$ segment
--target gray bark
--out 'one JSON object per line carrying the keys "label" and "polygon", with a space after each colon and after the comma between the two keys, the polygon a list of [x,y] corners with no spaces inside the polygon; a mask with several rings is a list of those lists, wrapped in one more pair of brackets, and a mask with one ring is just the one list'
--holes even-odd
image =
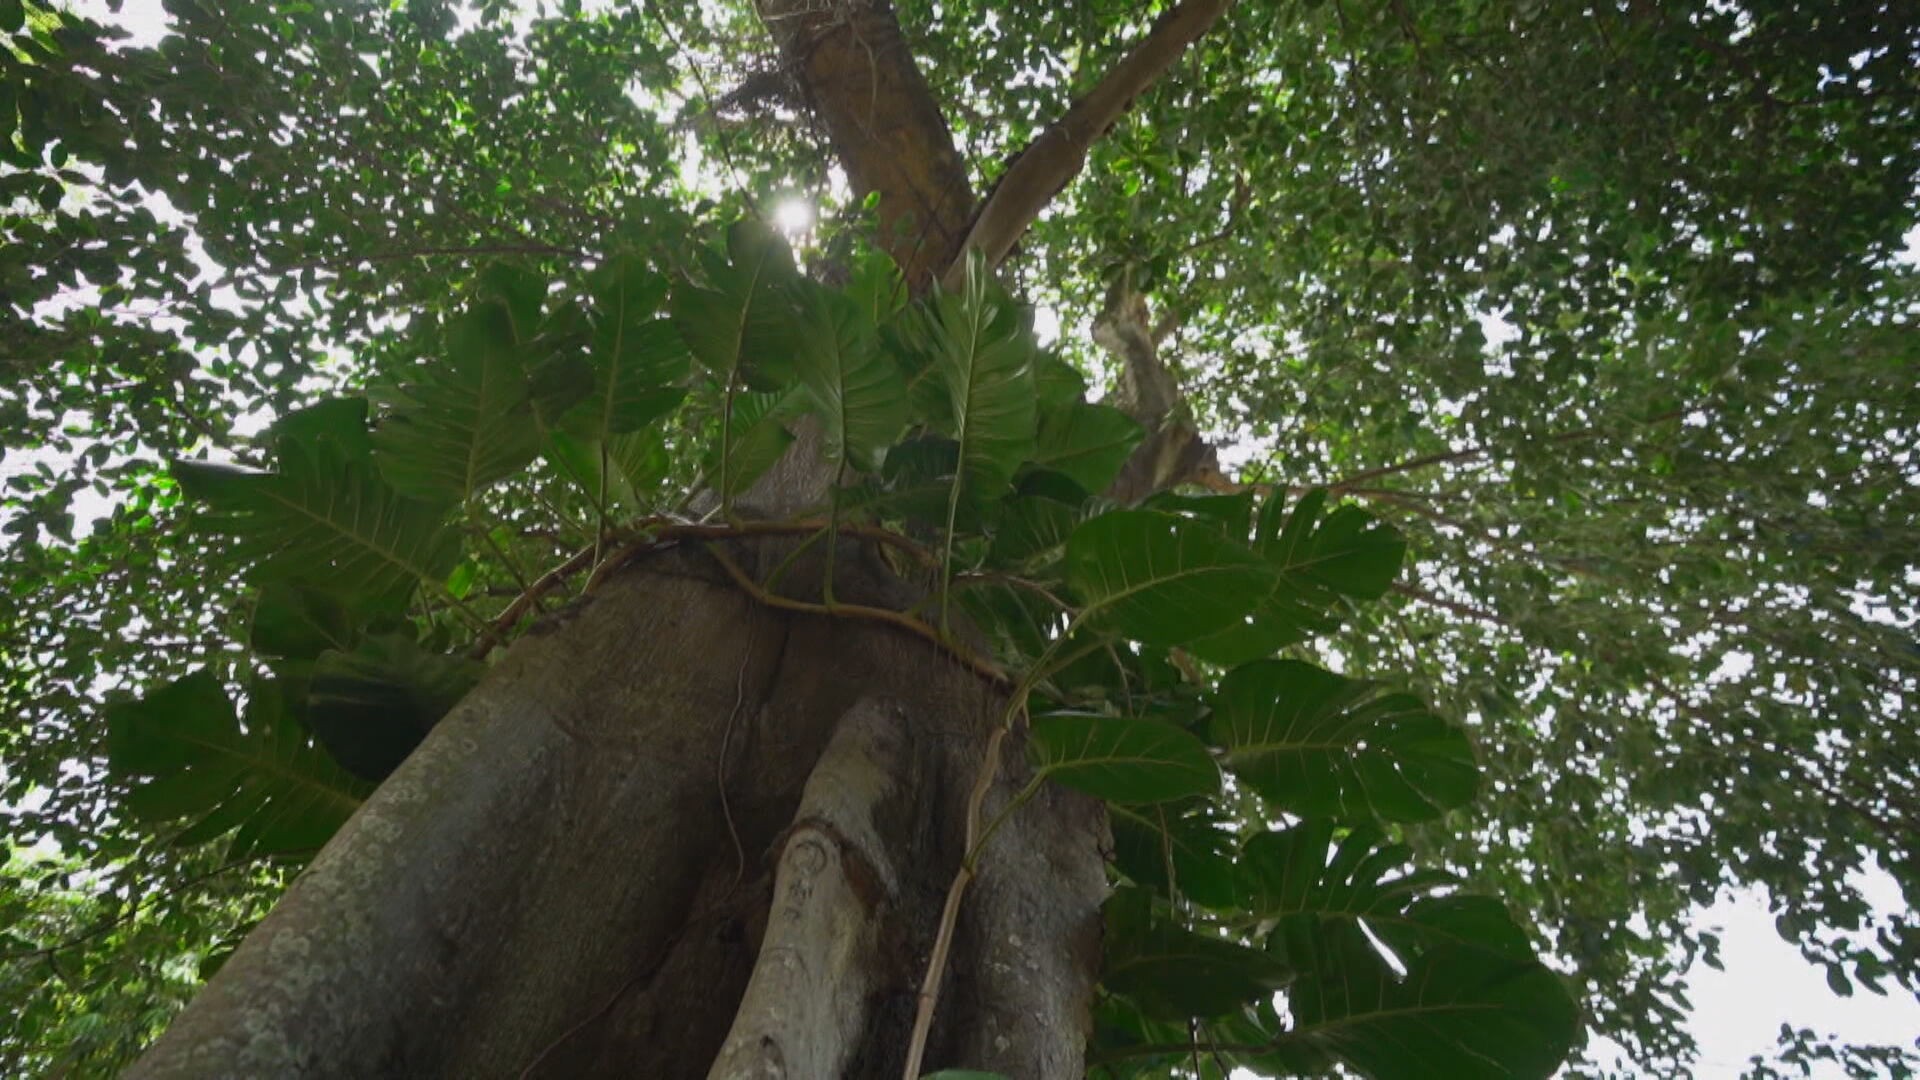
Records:
{"label": "gray bark", "polygon": [[[922,641],[886,626],[763,608],[733,586],[699,548],[657,552],[609,579],[596,594],[525,636],[341,831],[130,1076],[138,1077],[705,1076],[716,1060],[752,974],[777,887],[767,862],[820,840],[844,868],[851,823],[836,837],[818,823],[852,821],[846,762],[815,771],[844,717],[869,715],[878,701],[900,719],[900,754],[869,753],[865,770],[886,772],[885,791],[912,795],[873,820],[860,857],[893,868],[868,912],[823,911],[796,946],[846,957],[864,1007],[838,1034],[846,1076],[897,1076],[917,982],[945,889],[961,857],[962,805],[1004,704],[995,688]],[[1097,960],[1104,824],[1097,805],[1050,791],[996,834],[965,910],[928,1062],[1026,1077],[1078,1077]],[[835,591],[846,601],[901,608],[916,594],[851,542],[841,549]],[[1026,779],[1013,740],[994,798],[1002,801]],[[734,544],[737,559],[764,568],[787,549]],[[817,581],[803,560],[788,580]]]}

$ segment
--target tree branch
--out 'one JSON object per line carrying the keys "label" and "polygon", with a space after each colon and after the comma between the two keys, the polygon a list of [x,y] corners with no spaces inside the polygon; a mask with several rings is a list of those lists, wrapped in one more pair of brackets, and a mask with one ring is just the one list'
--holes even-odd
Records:
{"label": "tree branch", "polygon": [[[978,247],[990,265],[1000,262],[1058,192],[1083,169],[1090,148],[1117,120],[1123,112],[1220,19],[1233,0],[1185,0],[1160,18],[1148,34],[1085,95],[1020,151],[973,221],[959,252]],[[957,258],[945,273],[950,284],[963,262]]]}
{"label": "tree branch", "polygon": [[917,291],[958,253],[974,203],[965,165],[939,106],[904,41],[891,5],[881,0],[756,0],[755,9],[828,134],[834,153],[845,168],[855,201],[878,192],[882,243]]}
{"label": "tree branch", "polygon": [[[1492,449],[1485,445],[1423,455],[1401,462],[1360,471],[1327,485],[1331,491],[1346,491],[1365,481],[1439,465],[1470,460],[1490,455]],[[1553,445],[1602,438],[1611,432],[1596,425],[1546,437],[1544,441]],[[1688,410],[1676,408],[1649,418],[1644,423],[1650,426],[1685,417]]]}

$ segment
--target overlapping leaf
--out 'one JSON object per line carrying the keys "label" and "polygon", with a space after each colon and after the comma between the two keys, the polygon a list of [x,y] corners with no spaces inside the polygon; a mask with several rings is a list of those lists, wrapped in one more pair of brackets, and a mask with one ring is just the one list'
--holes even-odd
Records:
{"label": "overlapping leaf", "polygon": [[261,581],[281,580],[312,583],[336,594],[378,604],[405,597],[419,582],[441,583],[459,555],[458,535],[443,526],[439,509],[399,496],[364,462],[344,461],[334,446],[284,440],[276,472],[266,473],[203,462],[175,461],[171,470],[186,494],[207,504],[196,520],[199,528],[232,539],[229,555],[247,565],[251,575]]}
{"label": "overlapping leaf", "polygon": [[1235,1055],[1241,1063],[1271,1074],[1322,1072],[1335,1060],[1377,1080],[1479,1080],[1486,1077],[1543,1080],[1556,1072],[1579,1032],[1578,1010],[1558,977],[1535,959],[1459,943],[1438,944],[1400,957],[1407,970],[1402,976],[1359,934],[1321,934],[1298,924],[1281,951],[1301,974],[1287,996],[1293,1023],[1277,1033],[1265,1053]]}
{"label": "overlapping leaf", "polygon": [[516,334],[513,318],[505,302],[488,301],[477,304],[447,327],[445,353],[413,367],[393,398],[391,410],[374,434],[374,455],[384,479],[403,495],[429,502],[462,502],[525,467],[539,451],[540,432],[530,398],[525,351]]}
{"label": "overlapping leaf", "polygon": [[1110,486],[1129,456],[1145,435],[1144,429],[1123,412],[1110,406],[1075,401],[1069,405],[1043,414],[1031,460],[1039,466],[1062,473],[1090,492],[1101,492]]}
{"label": "overlapping leaf", "polygon": [[722,447],[716,446],[706,459],[707,476],[718,486],[723,475],[728,496],[741,494],[783,455],[793,438],[786,425],[796,411],[797,396],[793,391],[737,394],[732,404],[733,412],[727,432],[725,465],[721,459]]}
{"label": "overlapping leaf", "polygon": [[670,305],[671,319],[695,359],[725,386],[739,382],[754,390],[775,391],[790,386],[793,376],[792,356],[798,326],[788,288],[797,276],[789,246],[776,234],[759,222],[743,221],[728,229],[726,259],[704,251],[705,284],[686,282],[675,288]]}
{"label": "overlapping leaf", "polygon": [[1314,935],[1361,934],[1360,924],[1389,947],[1408,956],[1437,945],[1461,945],[1489,951],[1514,960],[1532,960],[1531,945],[1497,898],[1453,892],[1461,882],[1450,873],[1409,868],[1413,850],[1404,844],[1389,843],[1379,828],[1360,827],[1341,834],[1335,822],[1325,818],[1307,818],[1285,830],[1259,833],[1244,844],[1235,863],[1234,908],[1281,927],[1303,920]]}
{"label": "overlapping leaf", "polygon": [[1036,774],[1112,802],[1128,804],[1154,803],[1218,793],[1220,773],[1203,743],[1193,735],[1171,724],[1149,719],[1069,713],[1059,713],[1033,718],[1028,747]]}
{"label": "overlapping leaf", "polygon": [[1213,741],[1227,749],[1229,768],[1278,809],[1305,816],[1327,816],[1349,821],[1415,822],[1431,819],[1470,800],[1478,787],[1478,772],[1467,735],[1429,710],[1415,695],[1384,692],[1374,684],[1348,679],[1300,661],[1261,660],[1234,669],[1219,683],[1210,733]]}
{"label": "overlapping leaf", "polygon": [[262,587],[253,604],[249,642],[257,652],[266,656],[297,659],[311,659],[328,650],[351,648],[355,637],[352,616],[339,601],[324,590],[287,582],[272,582]]}
{"label": "overlapping leaf", "polygon": [[144,699],[112,705],[108,711],[109,767],[131,785],[124,806],[135,818],[155,824],[186,822],[175,841],[182,844],[202,843],[232,833],[231,850],[235,859],[262,853],[306,851],[321,845],[358,806],[367,789],[313,745],[288,710],[279,684],[257,683],[251,690],[244,727],[217,678],[203,670],[150,692]]}
{"label": "overlapping leaf", "polygon": [[1267,997],[1290,984],[1294,973],[1280,957],[1219,937],[1202,934],[1177,925],[1156,909],[1142,889],[1122,888],[1106,904],[1107,939],[1102,984],[1112,993],[1123,995],[1150,1017],[1173,1020],[1227,1015]]}
{"label": "overlapping leaf", "polygon": [[471,689],[484,667],[476,662],[424,650],[404,634],[368,638],[351,651],[331,651],[319,656],[312,673],[306,713],[308,726],[335,761],[355,775],[372,780],[382,780],[407,756],[439,719]]}
{"label": "overlapping leaf", "polygon": [[595,306],[589,361],[593,374],[593,389],[584,402],[567,415],[567,431],[577,438],[598,441],[640,430],[670,412],[685,399],[686,391],[680,384],[688,374],[690,353],[673,321],[657,314],[667,291],[666,280],[649,270],[640,259],[629,256],[612,262],[596,274],[593,283]]}
{"label": "overlapping leaf", "polygon": [[926,377],[941,391],[945,410],[943,431],[956,439],[960,474],[952,499],[977,502],[996,497],[1007,487],[1018,465],[1030,455],[1034,445],[1036,418],[1034,375],[1035,348],[1013,304],[993,291],[990,276],[974,253],[960,291],[937,293],[929,303],[935,316],[926,323],[934,355]]}
{"label": "overlapping leaf", "polygon": [[898,366],[879,350],[872,320],[855,299],[824,289],[811,289],[805,294],[805,332],[799,337],[796,361],[800,380],[822,421],[823,455],[830,467],[844,463],[863,470],[875,470],[906,425],[909,411],[906,384]]}
{"label": "overlapping leaf", "polygon": [[1171,897],[1176,895],[1213,910],[1230,908],[1236,900],[1234,839],[1208,801],[1196,799],[1190,803],[1136,808],[1118,805],[1108,807],[1116,868],[1135,882]]}
{"label": "overlapping leaf", "polygon": [[1136,640],[1157,645],[1176,645],[1216,632],[1245,617],[1259,599],[1271,590],[1274,572],[1265,562],[1207,525],[1173,515],[1150,511],[1122,510],[1100,515],[1080,525],[1065,548],[1068,583],[1082,600],[1089,625],[1109,627]]}
{"label": "overlapping leaf", "polygon": [[1341,506],[1322,517],[1328,493],[1322,488],[1305,495],[1282,523],[1284,500],[1277,491],[1261,509],[1254,549],[1276,570],[1277,580],[1249,620],[1191,644],[1196,654],[1225,667],[1268,656],[1333,625],[1328,613],[1343,599],[1377,599],[1390,587],[1405,554],[1405,541],[1398,532],[1357,507]]}

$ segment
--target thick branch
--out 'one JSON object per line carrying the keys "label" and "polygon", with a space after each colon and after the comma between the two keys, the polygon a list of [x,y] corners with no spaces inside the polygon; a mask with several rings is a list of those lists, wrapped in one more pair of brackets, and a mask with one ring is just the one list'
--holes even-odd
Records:
{"label": "thick branch", "polygon": [[712,1080],[842,1075],[860,1043],[871,1001],[885,989],[889,975],[882,922],[898,898],[899,878],[881,823],[915,819],[920,812],[914,801],[924,785],[918,781],[911,737],[898,705],[863,699],[841,723],[807,783],[798,813],[780,857],[766,937],[730,1034],[709,1074]]}
{"label": "thick branch", "polygon": [[903,39],[891,6],[883,0],[756,0],[756,9],[827,132],[856,199],[878,192],[883,244],[905,272],[911,288],[920,289],[958,253],[974,203],[967,172],[941,111]]}
{"label": "thick branch", "polygon": [[1089,150],[1131,104],[1220,19],[1232,0],[1185,0],[1158,20],[1146,37],[1087,94],[1073,104],[1061,118],[1033,139],[1009,167],[973,222],[962,249],[979,248],[990,265],[1002,260],[1049,202],[1083,168]]}

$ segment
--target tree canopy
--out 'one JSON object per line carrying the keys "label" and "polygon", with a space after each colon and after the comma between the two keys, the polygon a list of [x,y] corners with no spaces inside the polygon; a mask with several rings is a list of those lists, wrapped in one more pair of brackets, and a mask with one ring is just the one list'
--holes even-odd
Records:
{"label": "tree canopy", "polygon": [[[1908,3],[1240,0],[1084,148],[1087,159],[992,276],[980,262],[917,297],[918,257],[997,188],[1177,4],[900,2],[890,64],[907,57],[953,137],[955,183],[922,208],[867,199],[777,23],[750,5],[166,1],[169,33],[149,48],[36,0],[0,0],[0,582],[0,739],[10,860],[0,869],[8,1064],[109,1073],[155,1034],[315,848],[478,674],[486,654],[626,551],[717,522],[806,428],[843,482],[804,517],[809,530],[871,529],[942,586],[927,632],[969,619],[993,645],[972,662],[1031,693],[1037,772],[1112,801],[1117,881],[1097,1060],[1111,1071],[1222,1068],[1186,1052],[1203,1043],[1276,1076],[1347,1066],[1380,1076],[1453,1052],[1551,1068],[1578,1018],[1660,1075],[1691,1061],[1681,976],[1719,946],[1689,915],[1734,885],[1764,888],[1781,929],[1842,993],[1920,990],[1920,924],[1866,904],[1861,875],[1878,869],[1920,902],[1920,744],[1910,717],[1920,678],[1919,280],[1898,255],[1920,212],[1920,8]],[[1141,387],[1112,344],[1127,333],[1162,358],[1182,389],[1149,423],[1203,433],[1229,474],[1123,507],[1101,497],[1141,441]],[[1340,1011],[1429,981],[1502,999],[1513,1028],[1445,1047]],[[1831,1052],[1862,1076],[1914,1065],[1901,1048],[1828,1046],[1796,1033],[1785,1059]],[[1291,1017],[1248,1002],[1285,985]]]}

